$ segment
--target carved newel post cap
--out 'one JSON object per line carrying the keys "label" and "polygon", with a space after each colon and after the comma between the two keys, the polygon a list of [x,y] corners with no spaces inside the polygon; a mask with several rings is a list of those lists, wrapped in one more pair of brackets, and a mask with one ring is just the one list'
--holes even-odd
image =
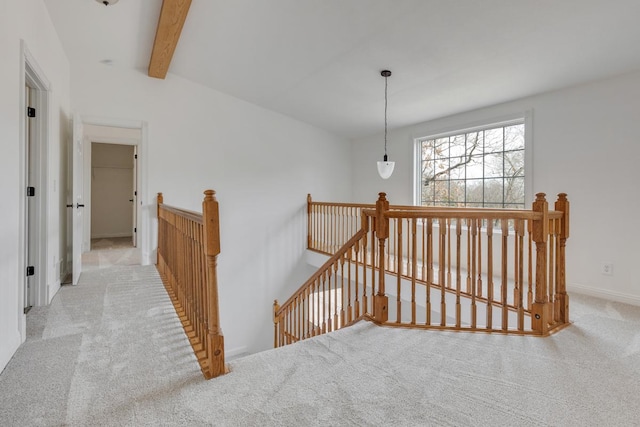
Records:
{"label": "carved newel post cap", "polygon": [[558,200],[562,201],[566,201],[567,199],[567,193],[559,193],[558,196]]}
{"label": "carved newel post cap", "polygon": [[546,193],[536,193],[536,201],[546,201],[546,197],[545,199]]}
{"label": "carved newel post cap", "polygon": [[379,195],[379,200],[386,200],[386,193],[384,192],[380,192]]}
{"label": "carved newel post cap", "polygon": [[207,200],[214,199],[215,201],[215,196],[216,192],[213,190],[209,189],[204,191],[206,201]]}

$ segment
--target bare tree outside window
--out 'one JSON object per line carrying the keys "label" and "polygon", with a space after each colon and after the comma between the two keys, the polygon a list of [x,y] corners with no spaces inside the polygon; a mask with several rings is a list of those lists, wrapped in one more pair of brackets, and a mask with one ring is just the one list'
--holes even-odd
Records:
{"label": "bare tree outside window", "polygon": [[523,122],[502,126],[490,127],[485,129],[424,140],[420,141],[421,161],[420,192],[420,205],[427,206],[481,207],[500,208],[514,208],[523,209],[525,205],[524,161],[525,139]]}

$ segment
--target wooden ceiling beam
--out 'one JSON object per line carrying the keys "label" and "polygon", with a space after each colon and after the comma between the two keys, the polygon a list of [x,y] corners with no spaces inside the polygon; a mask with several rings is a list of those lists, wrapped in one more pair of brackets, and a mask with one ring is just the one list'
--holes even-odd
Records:
{"label": "wooden ceiling beam", "polygon": [[191,0],[163,0],[154,43],[148,70],[148,75],[155,78],[164,79],[167,73],[191,4]]}

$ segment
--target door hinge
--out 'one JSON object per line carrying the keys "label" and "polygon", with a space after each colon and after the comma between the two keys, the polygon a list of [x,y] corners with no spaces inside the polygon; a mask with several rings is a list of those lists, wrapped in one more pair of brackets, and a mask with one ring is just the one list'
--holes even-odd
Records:
{"label": "door hinge", "polygon": [[138,227],[134,228],[134,233],[137,233],[137,228]]}
{"label": "door hinge", "polygon": [[137,191],[134,191],[134,195],[137,196]]}
{"label": "door hinge", "polygon": [[134,159],[138,159],[138,155],[136,153],[134,156]]}
{"label": "door hinge", "polygon": [[27,116],[31,118],[34,117],[36,117],[36,112],[35,108],[29,107],[27,107]]}
{"label": "door hinge", "polygon": [[27,187],[27,195],[28,197],[32,197],[35,196],[35,187]]}
{"label": "door hinge", "polygon": [[35,275],[35,267],[33,266],[28,266],[26,272],[26,276],[31,276]]}

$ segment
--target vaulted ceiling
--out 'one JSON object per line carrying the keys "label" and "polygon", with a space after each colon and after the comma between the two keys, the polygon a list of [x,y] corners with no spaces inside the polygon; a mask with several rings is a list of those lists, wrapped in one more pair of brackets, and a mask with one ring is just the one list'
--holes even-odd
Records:
{"label": "vaulted ceiling", "polygon": [[[383,124],[384,80],[378,72],[386,67],[394,72],[389,79],[389,124],[392,128],[640,69],[640,0],[212,0],[193,0],[169,72],[219,91],[353,139],[381,131]],[[72,66],[78,60],[136,69],[146,75],[162,0],[122,0],[108,8],[93,0],[44,0]]]}

